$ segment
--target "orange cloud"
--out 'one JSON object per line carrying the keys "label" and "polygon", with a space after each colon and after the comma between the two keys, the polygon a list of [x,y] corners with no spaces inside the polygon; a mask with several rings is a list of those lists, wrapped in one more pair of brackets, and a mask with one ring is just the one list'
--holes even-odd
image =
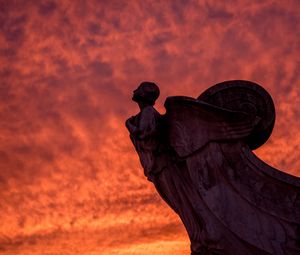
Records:
{"label": "orange cloud", "polygon": [[161,200],[152,186],[144,178],[137,157],[124,126],[124,120],[139,110],[130,100],[133,90],[142,80],[153,80],[159,84],[162,92],[157,107],[162,113],[165,97],[171,95],[186,95],[196,97],[209,86],[228,79],[248,79],[263,85],[272,95],[276,105],[277,119],[273,134],[269,142],[255,152],[270,164],[291,174],[300,176],[298,150],[300,139],[298,130],[300,114],[298,108],[300,101],[299,93],[300,67],[298,57],[300,53],[299,40],[299,2],[291,0],[283,2],[265,1],[171,1],[40,1],[0,1],[0,201],[0,254],[39,254],[47,249],[52,254],[160,254],[187,254],[189,242],[179,219]]}

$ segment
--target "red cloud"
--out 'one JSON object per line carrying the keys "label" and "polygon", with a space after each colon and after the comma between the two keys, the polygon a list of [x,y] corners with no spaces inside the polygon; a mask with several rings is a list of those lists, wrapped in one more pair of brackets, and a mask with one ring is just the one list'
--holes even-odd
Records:
{"label": "red cloud", "polygon": [[[292,174],[300,176],[298,147],[300,143],[299,127],[299,59],[299,2],[253,1],[247,4],[243,1],[225,2],[213,1],[209,3],[194,1],[87,1],[79,1],[46,1],[37,5],[35,1],[0,1],[0,174],[0,251],[7,254],[38,254],[52,243],[52,254],[82,254],[103,249],[103,254],[139,254],[142,249],[144,254],[166,254],[182,254],[188,250],[187,237],[176,216],[159,198],[154,189],[144,178],[137,158],[124,127],[124,120],[138,110],[131,100],[132,91],[142,80],[153,80],[159,84],[162,94],[157,106],[162,112],[165,96],[178,94],[196,97],[209,86],[228,79],[246,79],[261,83],[274,97],[277,113],[277,119],[272,138],[256,153],[270,164]],[[175,252],[169,247],[180,247]]]}

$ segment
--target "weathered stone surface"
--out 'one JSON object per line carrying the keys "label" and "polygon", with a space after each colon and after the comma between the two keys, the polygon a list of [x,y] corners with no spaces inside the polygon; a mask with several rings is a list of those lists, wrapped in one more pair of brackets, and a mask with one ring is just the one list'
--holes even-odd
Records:
{"label": "weathered stone surface", "polygon": [[161,115],[152,107],[159,94],[159,89],[154,83],[144,82],[134,92],[133,99],[140,107],[140,113],[128,119],[126,123],[132,141],[140,158],[141,164],[147,177],[155,186],[161,196],[180,217],[188,233],[191,243],[191,254],[247,255],[253,254],[300,255],[300,179],[282,172],[269,166],[254,155],[251,150],[261,146],[271,134],[275,120],[275,109],[270,95],[259,85],[246,81],[228,81],[211,87],[196,99],[182,96],[166,98],[166,115]]}

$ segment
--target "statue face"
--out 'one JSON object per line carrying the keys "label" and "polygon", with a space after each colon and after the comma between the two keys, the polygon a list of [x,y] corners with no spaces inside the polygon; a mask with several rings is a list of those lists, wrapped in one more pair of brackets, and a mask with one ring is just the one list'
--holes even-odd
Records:
{"label": "statue face", "polygon": [[159,95],[159,89],[156,84],[148,82],[143,82],[145,83],[141,83],[139,87],[133,91],[133,95],[132,100],[138,103],[142,102],[143,103],[150,105],[154,105],[155,102]]}
{"label": "statue face", "polygon": [[136,102],[139,102],[143,100],[144,94],[143,90],[139,87],[133,91],[133,93],[132,100]]}

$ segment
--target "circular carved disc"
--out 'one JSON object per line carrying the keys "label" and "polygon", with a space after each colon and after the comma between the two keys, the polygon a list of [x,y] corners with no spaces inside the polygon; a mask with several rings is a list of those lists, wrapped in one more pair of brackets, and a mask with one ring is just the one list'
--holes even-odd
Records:
{"label": "circular carved disc", "polygon": [[272,133],[275,121],[275,109],[273,101],[268,92],[261,86],[253,82],[241,80],[232,80],[219,83],[211,87],[202,93],[197,99],[213,105],[232,110],[245,112],[253,116],[254,115],[260,117],[260,120],[246,140],[247,143],[252,150],[256,149],[266,142]]}

